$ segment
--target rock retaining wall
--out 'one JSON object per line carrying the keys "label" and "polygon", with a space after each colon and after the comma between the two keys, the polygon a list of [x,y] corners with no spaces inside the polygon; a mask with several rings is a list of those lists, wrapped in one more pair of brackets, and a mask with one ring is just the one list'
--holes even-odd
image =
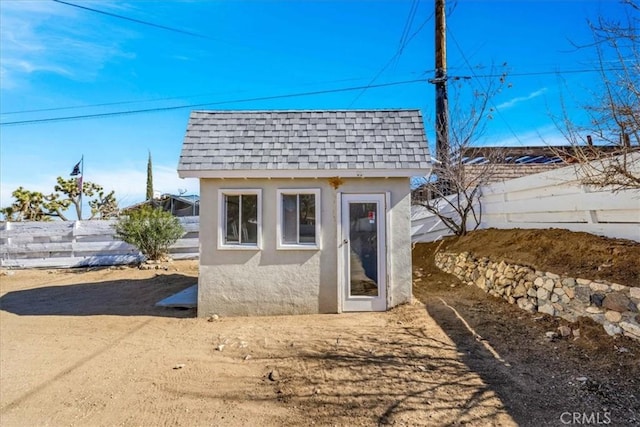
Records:
{"label": "rock retaining wall", "polygon": [[530,267],[503,262],[494,262],[487,258],[477,258],[468,252],[458,253],[436,253],[435,263],[438,268],[457,277],[462,281],[470,285],[474,284],[491,295],[502,298],[526,311],[544,313],[562,318],[572,322],[581,316],[588,317],[603,325],[606,332],[610,335],[622,334],[640,341],[640,288],[621,285],[604,281],[565,277],[553,273],[539,271]]}

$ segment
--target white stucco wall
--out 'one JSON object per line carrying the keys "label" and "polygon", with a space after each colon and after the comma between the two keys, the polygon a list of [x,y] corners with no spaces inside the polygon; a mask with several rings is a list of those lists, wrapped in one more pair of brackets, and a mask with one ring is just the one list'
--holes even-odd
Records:
{"label": "white stucco wall", "polygon": [[[273,179],[269,180],[247,179],[200,179],[200,259],[198,315],[202,317],[214,314],[225,315],[265,315],[319,313],[336,313],[341,310],[339,287],[337,224],[338,193],[390,193],[390,206],[387,206],[388,260],[387,272],[388,278],[387,291],[388,307],[411,300],[410,188],[408,178],[353,178],[344,180],[338,189],[334,189],[327,179]],[[321,189],[321,250],[277,250],[276,245],[277,189]],[[260,250],[218,250],[218,189],[253,189],[262,188],[262,246]]]}

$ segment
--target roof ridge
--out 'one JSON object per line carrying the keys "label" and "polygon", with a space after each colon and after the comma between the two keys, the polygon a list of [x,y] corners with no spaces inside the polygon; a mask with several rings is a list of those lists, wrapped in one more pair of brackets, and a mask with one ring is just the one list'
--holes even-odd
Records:
{"label": "roof ridge", "polygon": [[421,108],[376,108],[372,109],[258,109],[236,110],[231,109],[213,110],[191,110],[192,113],[198,112],[199,113],[285,113],[308,112],[381,112],[404,111],[416,111],[421,112]]}

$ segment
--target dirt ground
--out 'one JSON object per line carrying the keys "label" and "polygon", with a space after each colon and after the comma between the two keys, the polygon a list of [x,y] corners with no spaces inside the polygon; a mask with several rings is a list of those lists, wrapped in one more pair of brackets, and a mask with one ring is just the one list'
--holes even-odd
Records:
{"label": "dirt ground", "polygon": [[[604,238],[584,233],[575,233],[564,230],[489,230],[476,231],[462,238],[450,238],[440,242],[416,245],[413,251],[413,268],[421,278],[414,277],[414,296],[425,303],[427,312],[456,344],[459,350],[467,354],[464,363],[480,375],[501,399],[510,415],[521,425],[607,424],[614,425],[640,425],[640,343],[625,337],[609,337],[600,324],[582,317],[574,324],[543,314],[530,314],[500,299],[489,296],[476,287],[462,284],[457,278],[436,268],[433,259],[436,251],[468,252],[496,260],[505,260],[572,277],[593,279],[598,278],[630,286],[640,286],[640,244],[626,240]],[[578,337],[548,339],[544,333],[555,331],[562,325],[568,326]],[[492,353],[484,347],[487,342],[509,365],[494,363]],[[454,308],[464,320],[450,316]],[[578,422],[564,423],[573,420],[574,413],[578,413]],[[572,416],[561,415],[569,411]]]}
{"label": "dirt ground", "polygon": [[[170,264],[167,270],[142,270],[132,267],[66,270],[16,270],[0,277],[0,426],[99,426],[310,425],[492,425],[565,425],[576,416],[609,425],[638,425],[640,421],[640,345],[627,339],[608,337],[599,325],[584,321],[569,326],[580,331],[580,338],[548,340],[544,334],[567,322],[540,315],[531,315],[461,283],[433,267],[434,244],[419,244],[414,250],[414,269],[423,276],[414,280],[415,302],[384,313],[205,319],[197,319],[193,310],[154,308],[154,303],[197,282],[197,262],[184,260]],[[639,245],[611,243],[616,255],[602,264],[631,257]],[[638,277],[637,270],[618,277]],[[477,238],[499,241],[498,235]],[[612,271],[607,266],[589,271]],[[463,244],[447,240],[446,245]],[[499,252],[502,243],[493,245]]]}

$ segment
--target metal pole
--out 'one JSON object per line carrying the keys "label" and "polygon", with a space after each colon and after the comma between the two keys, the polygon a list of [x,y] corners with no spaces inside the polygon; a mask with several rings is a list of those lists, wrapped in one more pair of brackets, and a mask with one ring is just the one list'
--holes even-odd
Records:
{"label": "metal pole", "polygon": [[84,157],[82,154],[81,161],[81,178],[79,190],[79,215],[80,213],[78,220],[82,220],[82,209],[84,178]]}

